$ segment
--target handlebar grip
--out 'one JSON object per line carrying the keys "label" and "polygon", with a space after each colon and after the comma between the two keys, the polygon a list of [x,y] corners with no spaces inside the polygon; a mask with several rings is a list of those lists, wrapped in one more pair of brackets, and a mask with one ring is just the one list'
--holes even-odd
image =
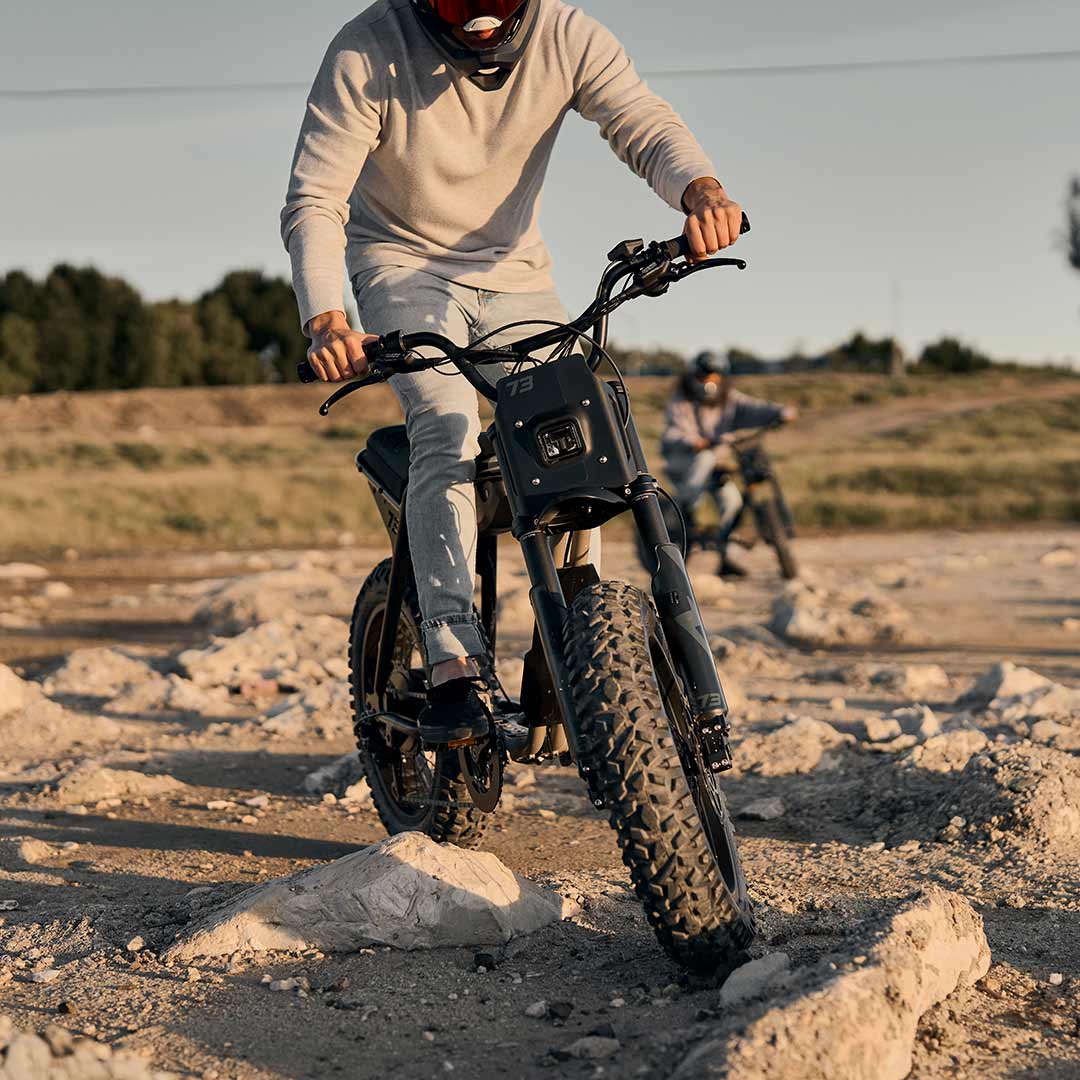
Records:
{"label": "handlebar grip", "polygon": [[297,365],[296,370],[300,383],[310,383],[318,381],[318,376],[307,359]]}
{"label": "handlebar grip", "polygon": [[[680,257],[687,258],[690,254],[689,241],[685,234],[666,242],[672,258]],[[751,231],[751,226],[747,214],[743,211],[740,229],[740,235],[743,235]]]}

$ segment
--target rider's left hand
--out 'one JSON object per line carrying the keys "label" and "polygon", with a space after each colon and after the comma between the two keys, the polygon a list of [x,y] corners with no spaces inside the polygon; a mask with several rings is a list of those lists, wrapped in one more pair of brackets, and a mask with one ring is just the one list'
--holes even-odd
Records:
{"label": "rider's left hand", "polygon": [[739,239],[742,217],[742,207],[729,198],[722,185],[714,178],[700,178],[690,183],[683,195],[683,205],[687,212],[684,234],[690,242],[691,254],[688,261],[699,262],[734,243]]}

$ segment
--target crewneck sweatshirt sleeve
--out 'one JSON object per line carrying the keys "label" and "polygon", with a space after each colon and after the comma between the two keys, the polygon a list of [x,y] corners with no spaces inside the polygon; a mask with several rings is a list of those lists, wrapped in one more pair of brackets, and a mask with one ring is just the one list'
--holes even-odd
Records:
{"label": "crewneck sweatshirt sleeve", "polygon": [[381,126],[380,105],[381,96],[376,87],[370,46],[348,25],[332,41],[310,92],[295,152],[285,205],[281,213],[281,235],[291,260],[293,282],[302,326],[324,311],[341,310],[343,304],[345,227],[349,219],[349,197],[368,156],[378,143]]}
{"label": "crewneck sweatshirt sleeve", "polygon": [[565,48],[573,66],[571,73],[574,89],[573,107],[584,117],[596,123],[618,157],[673,208],[683,213],[682,195],[694,179],[716,176],[715,168],[686,125],[670,105],[650,90],[637,72],[620,43],[609,30],[579,10],[570,7],[565,23]]}

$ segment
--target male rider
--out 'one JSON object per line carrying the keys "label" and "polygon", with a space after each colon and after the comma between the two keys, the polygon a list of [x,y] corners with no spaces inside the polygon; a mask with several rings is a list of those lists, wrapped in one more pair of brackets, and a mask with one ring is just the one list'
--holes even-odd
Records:
{"label": "male rider", "polygon": [[727,540],[743,507],[742,495],[730,476],[731,459],[730,438],[736,432],[794,420],[798,414],[795,408],[749,397],[734,388],[729,360],[725,354],[705,350],[692,359],[666,411],[661,447],[667,473],[675,488],[675,497],[689,529],[693,527],[697,507],[705,493],[714,497],[720,515],[721,557],[718,573],[722,576],[745,576],[745,570],[729,557]]}
{"label": "male rider", "polygon": [[[365,343],[392,330],[437,332],[465,344],[506,323],[527,319],[566,321],[553,287],[550,258],[537,227],[544,174],[563,118],[571,108],[596,123],[616,154],[670,206],[686,216],[684,231],[697,260],[736,242],[742,209],[727,196],[708,157],[670,106],[646,88],[613,35],[585,13],[559,0],[378,0],[337,34],[314,81],[300,133],[282,223],[302,324],[311,341],[308,358],[321,379],[334,382],[365,374]],[[410,447],[407,519],[431,690],[419,724],[425,742],[440,743],[484,733],[487,723],[476,683],[484,647],[473,606],[476,529],[473,477],[479,427],[477,395],[461,375],[431,370],[390,379],[404,411]],[[342,248],[365,333],[352,331],[343,312]]]}

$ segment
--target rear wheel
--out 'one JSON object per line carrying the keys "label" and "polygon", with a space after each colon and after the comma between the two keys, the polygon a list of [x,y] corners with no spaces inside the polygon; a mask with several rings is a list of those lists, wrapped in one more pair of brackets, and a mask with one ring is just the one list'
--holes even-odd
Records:
{"label": "rear wheel", "polygon": [[350,627],[350,683],[356,740],[376,810],[389,834],[416,830],[439,842],[451,842],[462,847],[474,847],[481,841],[486,815],[473,807],[460,772],[456,750],[428,751],[417,736],[401,732],[379,714],[415,720],[425,702],[425,679],[422,661],[419,606],[414,592],[410,588],[404,597],[395,641],[389,685],[381,700],[375,693],[375,671],[386,603],[392,562],[388,559],[379,564],[366,579],[356,601]]}
{"label": "rear wheel", "polygon": [[635,889],[661,944],[679,963],[697,970],[731,969],[741,962],[754,934],[752,911],[725,802],[713,776],[706,774],[688,737],[689,719],[681,687],[673,671],[652,605],[642,591],[620,582],[602,582],[581,591],[574,600],[566,622],[565,647],[580,732],[580,762],[589,781],[592,797],[606,806]]}

